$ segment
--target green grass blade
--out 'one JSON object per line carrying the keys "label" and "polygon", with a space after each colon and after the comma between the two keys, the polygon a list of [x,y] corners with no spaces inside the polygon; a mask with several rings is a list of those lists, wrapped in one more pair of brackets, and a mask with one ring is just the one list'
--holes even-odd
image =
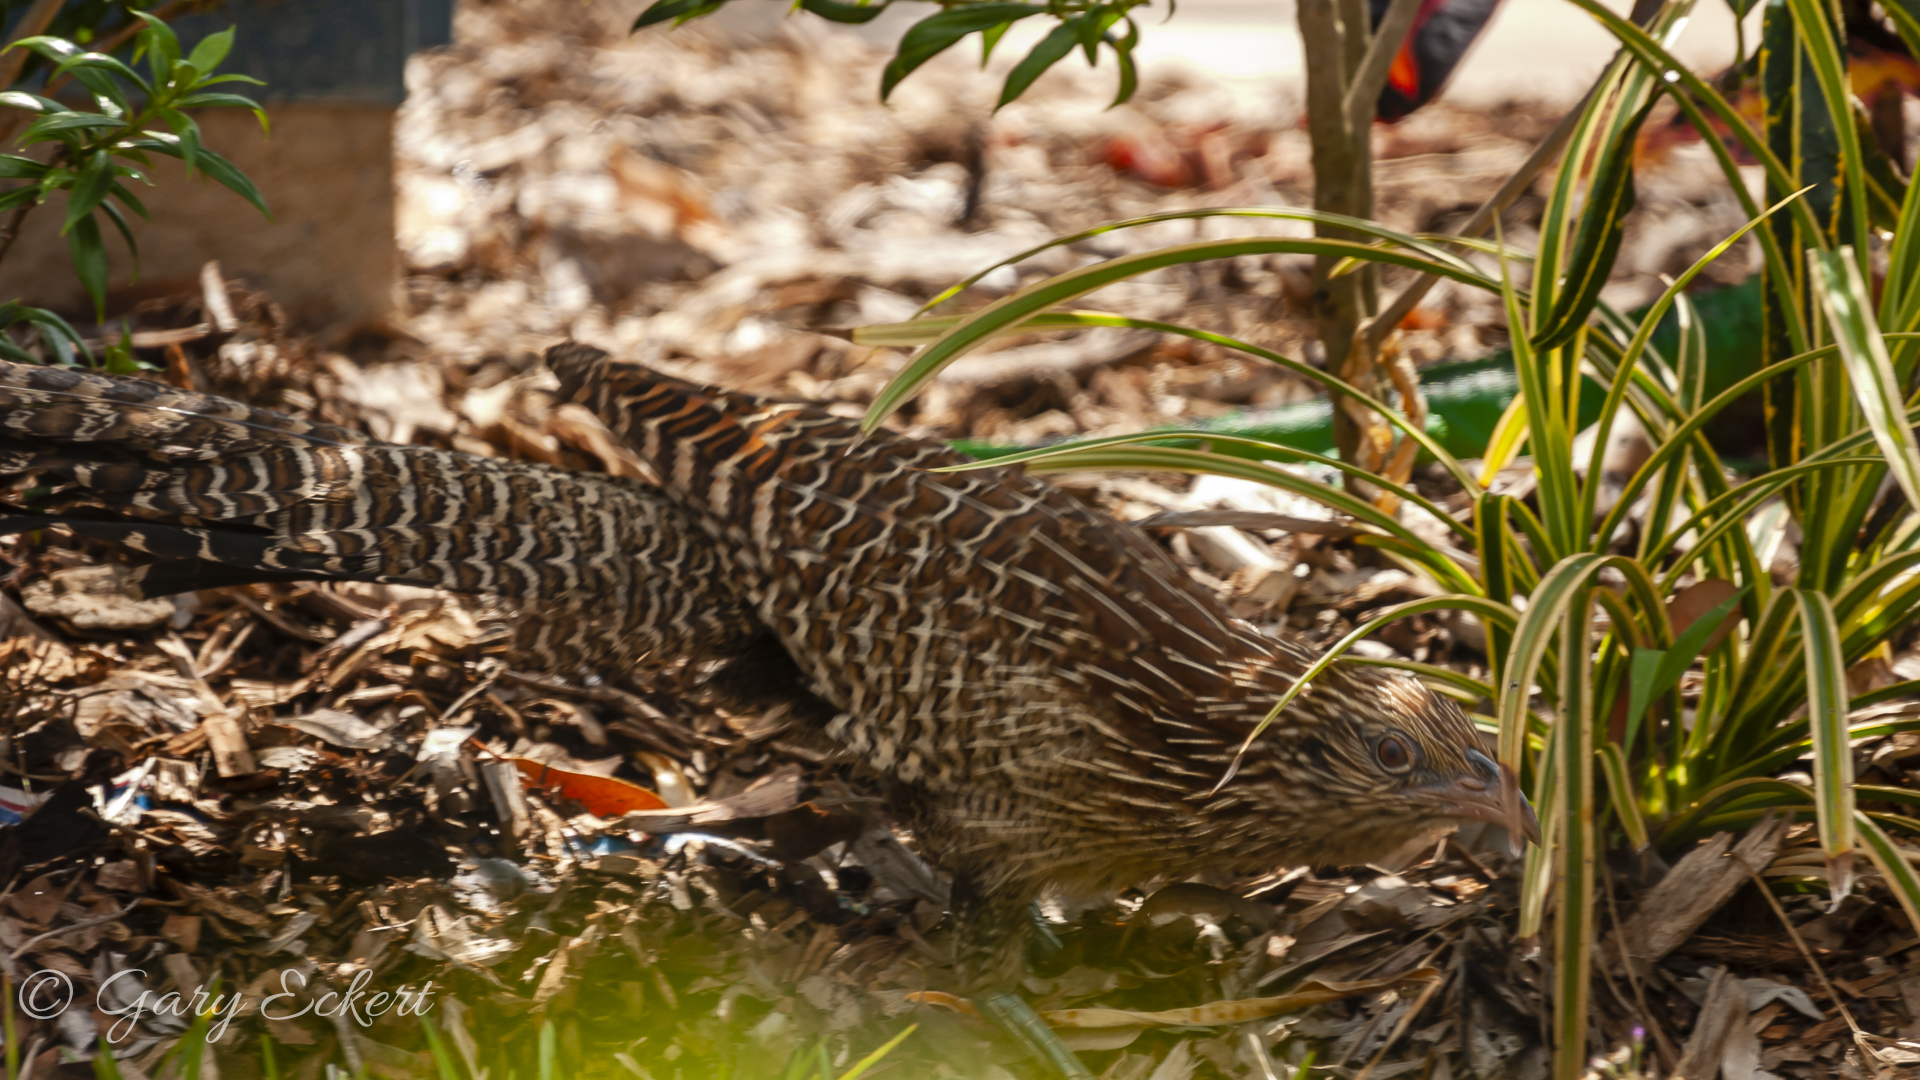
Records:
{"label": "green grass blade", "polygon": [[856,1080],[884,1058],[917,1029],[917,1023],[909,1026],[894,1036],[887,1042],[855,1063],[852,1067],[838,1077],[838,1080]]}
{"label": "green grass blade", "polygon": [[1842,172],[1841,195],[1850,202],[1851,235],[1846,242],[1858,267],[1869,253],[1869,222],[1868,187],[1863,168],[1863,147],[1854,123],[1852,106],[1853,96],[1847,73],[1847,60],[1828,12],[1834,10],[1814,0],[1787,0],[1799,39],[1811,64],[1829,115],[1840,153]]}
{"label": "green grass blade", "polygon": [[[1663,291],[1660,297],[1648,308],[1627,347],[1623,351],[1596,422],[1595,455],[1602,453],[1621,403],[1626,399],[1630,378],[1649,347],[1655,329],[1692,281],[1731,247],[1787,205],[1798,202],[1807,193],[1805,188],[1779,201],[1709,249]],[[1638,494],[1638,487],[1629,484],[1631,495],[1623,494],[1593,537],[1596,551],[1604,549]],[[1597,504],[1597,493],[1604,480],[1599,469],[1590,467],[1582,498],[1584,520],[1592,520]],[[1682,431],[1697,430],[1706,418],[1694,416],[1681,424]],[[1724,393],[1709,407],[1716,411],[1732,401]],[[1682,439],[1681,431],[1676,431],[1665,440],[1662,446],[1673,446]],[[1755,375],[1779,375],[1779,364]],[[1649,468],[1643,467],[1636,479],[1653,475]]]}
{"label": "green grass blade", "polygon": [[1857,401],[1892,472],[1912,506],[1920,507],[1920,450],[1905,419],[1902,398],[1887,347],[1872,316],[1872,300],[1852,253],[1844,248],[1837,252],[1808,251],[1808,256],[1821,304]]}
{"label": "green grass blade", "polygon": [[557,1032],[552,1020],[543,1020],[538,1031],[536,1080],[557,1080],[558,1068]]}
{"label": "green grass blade", "polygon": [[1569,260],[1569,277],[1557,287],[1552,308],[1534,334],[1533,347],[1541,352],[1570,343],[1593,309],[1615,263],[1624,234],[1624,219],[1636,205],[1633,166],[1636,134],[1657,99],[1656,94],[1631,118],[1623,134],[1606,142],[1580,218]]}
{"label": "green grass blade", "polygon": [[1555,915],[1554,1076],[1560,1080],[1583,1080],[1588,1060],[1587,1030],[1592,982],[1592,947],[1597,935],[1594,919],[1596,849],[1591,657],[1592,588],[1575,589],[1560,618],[1561,704],[1558,777],[1553,791],[1561,808],[1561,826],[1553,861],[1557,902]]}
{"label": "green grass blade", "polygon": [[[1446,522],[1452,522],[1454,533],[1470,541],[1473,534],[1430,500],[1366,470],[1320,454],[1246,437],[1194,429],[1168,429],[1114,436],[1104,436],[1006,454],[982,462],[940,467],[929,471],[946,472],[1024,464],[1037,467],[1035,471],[1058,471],[1094,467],[1166,468],[1190,473],[1199,467],[1216,467],[1244,479],[1312,494],[1334,490],[1319,484],[1304,491],[1294,486],[1306,479],[1251,459],[1188,448],[1137,444],[1189,440],[1246,447],[1301,461],[1322,465],[1367,481]],[[1328,496],[1340,499],[1338,505],[1326,504],[1395,535],[1412,537],[1394,516],[1375,509],[1369,502],[1349,496]],[[1130,447],[1149,454],[1139,461],[1162,463],[1133,466],[1090,465],[1091,455],[1110,455],[1114,447]]]}
{"label": "green grass blade", "polygon": [[420,1025],[425,1036],[430,1054],[435,1066],[439,1080],[460,1080],[459,1072],[454,1059],[429,1017],[420,1016]]}
{"label": "green grass blade", "polygon": [[1527,413],[1528,438],[1532,448],[1541,515],[1550,547],[1535,556],[1555,560],[1585,545],[1578,543],[1578,527],[1573,518],[1577,498],[1571,460],[1571,436],[1560,407],[1564,396],[1554,382],[1559,369],[1556,352],[1538,356],[1528,341],[1528,323],[1504,258],[1501,262],[1500,291],[1510,332],[1515,369]]}
{"label": "green grass blade", "polygon": [[1471,267],[1446,249],[1447,238],[1416,235],[1389,229],[1377,222],[1324,211],[1285,207],[1225,207],[1169,211],[1106,223],[1087,229],[1053,238],[1017,253],[986,267],[937,295],[921,307],[921,312],[929,311],[971,287],[1000,268],[1018,264],[1054,248],[1075,244],[1106,233],[1178,220],[1199,220],[1217,217],[1293,220],[1344,230],[1402,246],[1441,261],[1455,258],[1462,266]]}
{"label": "green grass blade", "polygon": [[[1670,93],[1719,164],[1733,194],[1749,219],[1759,215],[1760,208],[1749,191],[1739,163],[1703,111],[1700,102],[1733,133],[1737,142],[1761,163],[1774,191],[1793,191],[1796,186],[1774,152],[1727,100],[1647,34],[1596,0],[1570,0],[1612,32],[1640,61],[1685,90],[1670,88]],[[1756,233],[1768,271],[1786,281],[1790,268],[1776,236],[1768,229]],[[1793,350],[1803,352],[1810,347],[1805,326],[1797,309],[1789,308],[1782,312]],[[1795,221],[1808,233],[1818,237],[1818,226],[1804,202],[1794,205]]]}
{"label": "green grass blade", "polygon": [[1349,255],[1369,261],[1401,266],[1483,288],[1494,288],[1492,281],[1475,270],[1394,250],[1347,241],[1316,238],[1241,238],[1188,244],[1121,257],[1063,273],[1016,292],[967,316],[918,356],[878,394],[862,422],[863,431],[872,431],[950,362],[994,336],[1005,327],[1020,325],[1043,311],[1129,277],[1171,266],[1246,255],[1299,254],[1333,257]]}
{"label": "green grass blade", "polygon": [[1909,920],[1910,930],[1920,933],[1920,875],[1902,851],[1868,814],[1859,812],[1855,822],[1859,835],[1871,859],[1888,882]]}
{"label": "green grass blade", "polygon": [[[1281,367],[1294,374],[1321,385],[1334,395],[1347,395],[1379,413],[1448,470],[1463,487],[1472,487],[1472,475],[1443,446],[1423,429],[1413,426],[1399,411],[1325,371],[1242,340],[1188,326],[1101,312],[1080,310],[1044,312],[1023,325],[1000,330],[995,336],[1024,333],[1041,329],[1064,329],[1088,327],[1112,327],[1149,330],[1176,335],[1243,352]],[[962,316],[943,316],[854,329],[851,335],[855,343],[906,346],[930,343],[958,323]],[[1010,461],[1008,455],[993,459],[1000,464]],[[877,332],[873,338],[862,337],[869,330]],[[1220,439],[1219,435],[1208,433],[1206,439]],[[1341,464],[1330,459],[1322,459],[1339,468]],[[1371,482],[1380,480],[1366,473]],[[924,326],[930,330],[913,329]]]}
{"label": "green grass blade", "polygon": [[1580,551],[1561,560],[1544,576],[1529,598],[1528,607],[1515,626],[1501,687],[1499,758],[1501,765],[1517,773],[1522,766],[1527,706],[1531,685],[1568,605],[1572,602],[1576,593],[1602,565],[1622,560]]}
{"label": "green grass blade", "polygon": [[1810,589],[1789,590],[1798,608],[1805,658],[1808,712],[1815,757],[1815,788],[1821,844],[1827,856],[1833,900],[1838,901],[1850,892],[1852,852],[1856,846],[1853,759],[1848,727],[1848,700],[1838,627],[1828,597]]}
{"label": "green grass blade", "polygon": [[1630,841],[1637,850],[1646,848],[1650,842],[1650,834],[1639,809],[1625,756],[1619,745],[1608,743],[1600,747],[1599,755],[1608,783],[1612,807]]}

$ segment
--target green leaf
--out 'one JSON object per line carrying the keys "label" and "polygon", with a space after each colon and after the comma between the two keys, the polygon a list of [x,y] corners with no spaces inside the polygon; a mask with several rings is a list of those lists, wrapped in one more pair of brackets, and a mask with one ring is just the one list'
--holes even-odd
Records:
{"label": "green leaf", "polygon": [[0,51],[9,51],[14,48],[24,48],[56,64],[60,63],[69,57],[77,55],[82,51],[75,43],[64,38],[48,35],[36,35],[13,42]]}
{"label": "green leaf", "polygon": [[137,243],[128,223],[119,207],[110,202],[103,202],[99,208],[108,218],[127,244],[133,263],[132,279],[137,281],[139,276],[139,265]]}
{"label": "green leaf", "polygon": [[147,24],[137,37],[135,58],[145,53],[149,58],[149,67],[156,83],[162,82],[180,58],[179,42],[176,34],[163,20],[146,12],[134,9],[129,12]]}
{"label": "green leaf", "polygon": [[150,220],[150,216],[143,203],[124,186],[116,181],[112,186],[112,196],[144,219]]}
{"label": "green leaf", "polygon": [[208,35],[195,46],[190,55],[188,62],[200,72],[210,73],[226,59],[233,45],[235,34],[235,29],[231,25],[228,29]]}
{"label": "green leaf", "polygon": [[143,95],[150,95],[154,90],[147,80],[123,62],[112,56],[95,52],[86,52],[69,58],[56,69],[55,74],[69,73],[95,93],[109,97],[124,110],[132,111],[125,95],[112,81],[111,75],[117,75],[132,83]]}
{"label": "green leaf", "polygon": [[121,336],[118,340],[109,342],[104,349],[101,364],[102,369],[113,374],[130,375],[140,372],[140,365],[133,355],[130,332],[123,329]]}
{"label": "green leaf", "polygon": [[0,106],[12,107],[45,114],[74,111],[54,100],[30,93],[19,91],[0,91]]}
{"label": "green leaf", "polygon": [[1118,11],[1096,7],[1084,15],[1067,21],[1075,24],[1077,31],[1076,35],[1090,66],[1097,66],[1097,48],[1106,29],[1118,15]]}
{"label": "green leaf", "polygon": [[677,25],[717,10],[725,0],[657,0],[638,16],[630,27],[630,32],[636,32],[646,27],[671,20]]}
{"label": "green leaf", "polygon": [[45,141],[45,137],[67,132],[88,131],[100,131],[125,128],[126,124],[122,120],[94,113],[67,112],[59,114],[44,115],[28,127],[21,137],[23,143]]}
{"label": "green leaf", "polygon": [[36,179],[45,173],[49,167],[47,164],[20,155],[0,154],[0,179]]}
{"label": "green leaf", "polygon": [[1202,242],[1159,249],[1121,257],[1063,273],[1009,295],[969,315],[918,356],[879,393],[862,422],[863,431],[871,431],[950,362],[1010,326],[1022,325],[1043,311],[1114,282],[1164,267],[1237,256],[1291,253],[1355,258],[1411,268],[1486,289],[1490,283],[1478,270],[1450,259],[1442,262],[1388,248],[1377,247],[1346,240],[1256,237]]}
{"label": "green leaf", "polygon": [[197,92],[179,99],[174,104],[180,108],[211,107],[235,107],[249,110],[260,116],[264,127],[266,123],[264,110],[256,101],[242,95],[223,92]]}
{"label": "green leaf", "polygon": [[1814,786],[1820,841],[1827,858],[1832,899],[1837,902],[1849,893],[1852,875],[1850,861],[1858,841],[1856,831],[1853,756],[1848,727],[1848,698],[1838,628],[1827,596],[1813,589],[1787,590],[1797,605],[1803,643],[1808,715],[1815,757]]}
{"label": "green leaf", "polygon": [[883,103],[898,83],[913,71],[969,34],[1010,23],[1049,10],[1043,6],[999,0],[963,4],[932,15],[909,28],[902,38],[896,54],[883,71],[880,95]]}
{"label": "green leaf", "polygon": [[917,1023],[911,1024],[872,1052],[867,1055],[839,1076],[836,1080],[857,1080],[896,1048],[917,1029]]}
{"label": "green leaf", "polygon": [[1871,859],[1892,888],[1909,921],[1910,932],[1920,932],[1920,875],[1902,851],[1868,814],[1856,811],[1855,823],[1861,839]]}
{"label": "green leaf", "polygon": [[[59,315],[51,311],[14,302],[0,305],[0,328],[24,321],[38,327],[44,340],[62,364],[71,365],[76,353],[91,362],[92,358],[83,340],[76,330]],[[38,363],[31,355],[16,349],[17,358],[29,363]]]}
{"label": "green leaf", "polygon": [[104,302],[108,276],[108,263],[97,221],[90,215],[74,224],[67,232],[71,257],[75,272],[93,302],[97,321],[104,321]]}
{"label": "green leaf", "polygon": [[1045,71],[1069,53],[1079,39],[1079,30],[1089,21],[1084,17],[1076,17],[1061,22],[1028,53],[1010,72],[995,107],[996,111],[1017,98]]}
{"label": "green leaf", "polygon": [[1608,143],[1589,191],[1569,261],[1569,272],[1541,329],[1533,336],[1533,349],[1543,352],[1560,347],[1573,339],[1596,304],[1617,257],[1624,233],[1624,219],[1637,204],[1632,165],[1638,131],[1659,97],[1655,93],[1625,127],[1618,140]]}
{"label": "green leaf", "polygon": [[1845,248],[1832,252],[1810,250],[1807,255],[1815,277],[1816,291],[1857,400],[1892,473],[1912,507],[1920,507],[1920,450],[1904,417],[1903,400],[1886,346],[1872,312],[1872,303],[1852,250]]}
{"label": "green leaf", "polygon": [[181,152],[181,157],[190,175],[197,170],[202,150],[201,130],[193,118],[173,108],[160,109],[160,115],[178,139]]}
{"label": "green leaf", "polygon": [[[212,150],[202,147],[197,155],[200,171],[245,198],[271,220],[272,214],[263,201],[257,189],[248,178],[222,156]],[[183,157],[179,138],[152,131],[143,132],[143,137],[125,144],[128,148],[149,150],[177,158]]]}
{"label": "green leaf", "polygon": [[870,21],[885,11],[891,0],[882,0],[878,3],[862,4],[845,3],[840,0],[800,0],[799,7],[831,21],[844,24],[862,24]]}
{"label": "green leaf", "polygon": [[1620,745],[1608,742],[1598,748],[1598,756],[1607,779],[1613,809],[1630,841],[1636,849],[1645,849],[1650,842],[1651,837],[1637,804],[1624,753]]}
{"label": "green leaf", "polygon": [[1012,24],[1008,23],[1004,23],[991,27],[981,32],[981,69],[985,69],[995,48]]}
{"label": "green leaf", "polygon": [[74,182],[68,193],[68,210],[60,233],[65,236],[78,221],[86,217],[106,199],[114,180],[111,155],[103,150],[87,156],[79,165]]}
{"label": "green leaf", "polygon": [[1138,77],[1132,53],[1140,37],[1137,24],[1129,17],[1125,19],[1128,32],[1113,45],[1120,70],[1118,91],[1110,107],[1116,107],[1129,101],[1137,89]]}
{"label": "green leaf", "polygon": [[1715,607],[1697,618],[1683,630],[1669,649],[1634,648],[1630,667],[1630,692],[1624,746],[1631,746],[1640,721],[1651,702],[1676,686],[1701,652],[1711,636],[1742,602],[1753,586],[1749,584]]}
{"label": "green leaf", "polygon": [[933,297],[920,308],[921,313],[929,311],[978,283],[999,268],[1018,264],[1055,248],[1074,245],[1104,234],[1179,220],[1197,220],[1215,217],[1269,218],[1298,221],[1348,231],[1421,253],[1437,261],[1453,260],[1460,269],[1471,269],[1471,264],[1456,256],[1441,244],[1431,243],[1417,236],[1387,228],[1374,221],[1325,211],[1288,207],[1249,207],[1244,206],[1167,211],[1103,224],[1053,238],[1000,260],[978,271]]}
{"label": "green leaf", "polygon": [[257,86],[264,86],[269,85],[264,80],[240,73],[226,73],[203,78],[196,85],[196,89],[218,84],[233,82],[240,82]]}

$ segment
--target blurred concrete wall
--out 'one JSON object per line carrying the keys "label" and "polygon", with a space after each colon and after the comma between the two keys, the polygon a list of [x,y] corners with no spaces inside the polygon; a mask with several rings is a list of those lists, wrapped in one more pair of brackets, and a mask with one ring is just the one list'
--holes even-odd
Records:
{"label": "blurred concrete wall", "polygon": [[[109,229],[110,310],[191,287],[205,261],[217,258],[225,275],[264,289],[306,326],[344,330],[376,320],[392,311],[399,264],[394,247],[393,115],[404,95],[403,68],[410,52],[450,41],[451,0],[233,0],[221,10],[175,23],[185,46],[232,24],[237,45],[225,69],[265,79],[266,87],[222,86],[254,96],[268,106],[272,136],[265,137],[253,115],[234,109],[203,110],[197,115],[206,145],[223,154],[254,181],[274,215],[270,221],[238,196],[203,177],[188,178],[181,162],[159,158],[152,173],[156,188],[134,188],[151,213],[151,221],[132,220],[140,254],[138,278],[122,241]],[[13,254],[0,267],[0,295],[91,317],[85,296],[69,267],[65,240],[58,235],[62,199],[29,216]]]}

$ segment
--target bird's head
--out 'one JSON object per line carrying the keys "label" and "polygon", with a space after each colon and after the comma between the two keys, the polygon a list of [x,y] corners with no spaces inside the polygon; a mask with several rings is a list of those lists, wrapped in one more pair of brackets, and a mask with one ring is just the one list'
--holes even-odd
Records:
{"label": "bird's head", "polygon": [[[1362,862],[1395,849],[1414,837],[1450,824],[1485,822],[1507,827],[1511,823],[1501,768],[1484,750],[1478,732],[1457,704],[1406,676],[1369,673],[1316,688],[1301,699],[1307,706],[1295,717],[1283,717],[1267,750],[1276,774],[1306,779],[1330,812],[1320,822],[1306,821],[1317,860],[1336,863]],[[1531,805],[1513,788],[1518,827],[1531,841],[1539,842],[1539,825]],[[1282,782],[1273,797],[1287,799],[1302,788]]]}

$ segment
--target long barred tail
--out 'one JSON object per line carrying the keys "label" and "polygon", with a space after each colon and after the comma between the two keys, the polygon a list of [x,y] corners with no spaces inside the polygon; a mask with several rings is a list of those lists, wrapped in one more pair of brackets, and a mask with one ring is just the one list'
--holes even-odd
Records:
{"label": "long barred tail", "polygon": [[742,600],[729,589],[713,545],[687,515],[657,490],[635,481],[426,448],[384,444],[352,431],[139,380],[71,370],[0,363],[0,494],[0,533],[39,528],[56,519],[77,533],[118,542],[159,560],[141,571],[136,587],[147,595],[264,580],[349,580],[410,584],[499,597],[516,616],[514,650],[526,661],[554,671],[623,669],[646,652],[704,656],[734,651],[756,628]]}

